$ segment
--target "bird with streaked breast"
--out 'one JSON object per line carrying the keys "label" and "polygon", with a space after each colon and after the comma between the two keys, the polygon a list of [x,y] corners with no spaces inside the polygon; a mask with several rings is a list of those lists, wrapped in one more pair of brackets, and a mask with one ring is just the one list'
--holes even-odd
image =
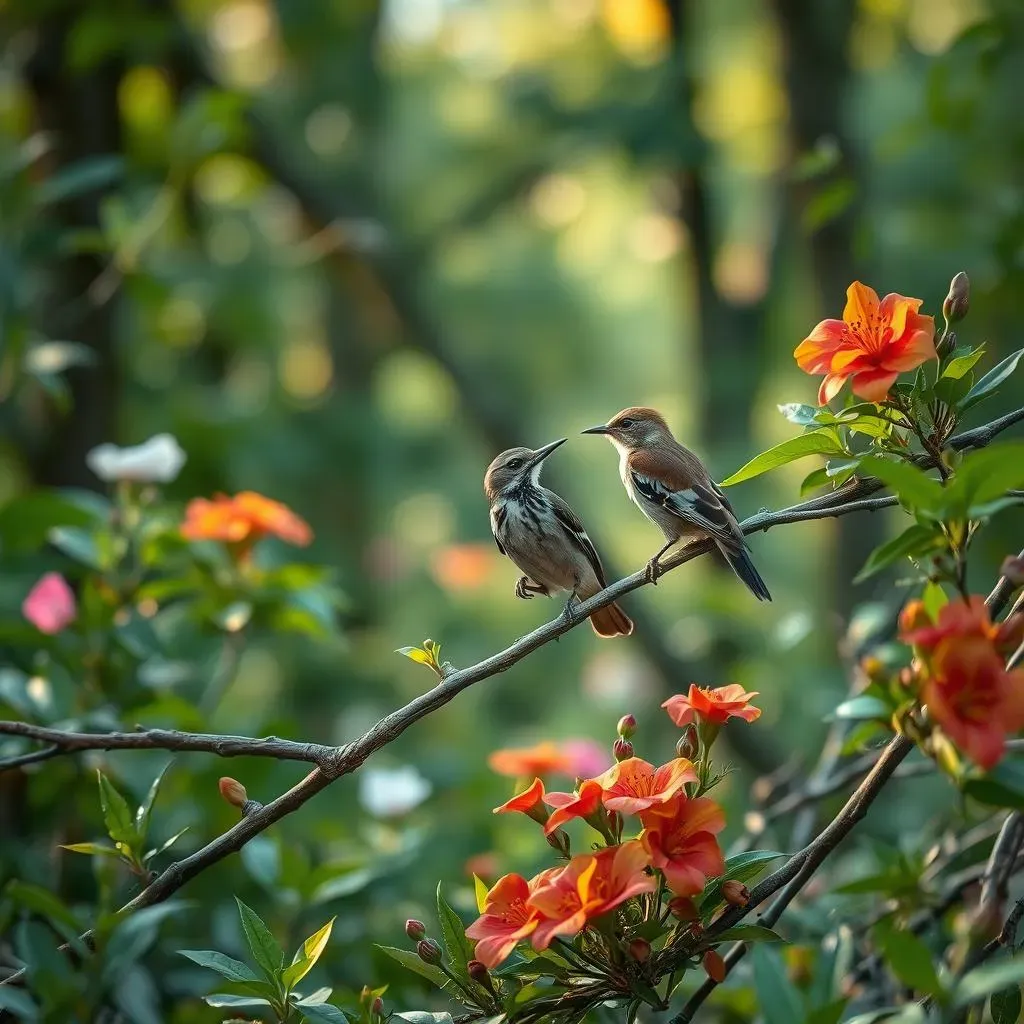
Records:
{"label": "bird with streaked breast", "polygon": [[[523,447],[512,448],[498,455],[488,467],[484,480],[484,488],[490,507],[490,523],[498,549],[526,574],[518,580],[514,593],[521,599],[529,599],[538,594],[549,596],[562,590],[570,594],[564,613],[570,615],[574,600],[585,600],[604,589],[606,584],[603,568],[597,552],[580,521],[561,497],[538,482],[543,461],[567,439],[562,438],[536,450]],[[633,622],[615,603],[591,612],[590,619],[596,635],[606,637],[631,634]]]}
{"label": "bird with streaked breast", "polygon": [[627,493],[648,519],[660,528],[667,542],[647,564],[648,579],[655,584],[662,571],[659,559],[680,540],[711,539],[735,573],[759,600],[771,600],[771,595],[749,556],[746,542],[730,503],[697,456],[676,441],[661,414],[652,408],[630,407],[619,412],[606,423],[586,429],[581,433],[606,435],[620,453],[620,474]]}

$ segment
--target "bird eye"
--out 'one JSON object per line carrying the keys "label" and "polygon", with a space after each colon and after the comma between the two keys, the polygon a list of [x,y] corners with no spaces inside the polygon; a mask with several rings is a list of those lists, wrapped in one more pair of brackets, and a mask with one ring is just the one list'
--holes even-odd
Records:
{"label": "bird eye", "polygon": [[507,468],[512,469],[517,469],[521,467],[524,461],[520,458],[513,458],[506,463]]}
{"label": "bird eye", "polygon": [[620,428],[623,428],[627,429],[633,426],[635,421],[628,418],[623,420],[619,424]]}

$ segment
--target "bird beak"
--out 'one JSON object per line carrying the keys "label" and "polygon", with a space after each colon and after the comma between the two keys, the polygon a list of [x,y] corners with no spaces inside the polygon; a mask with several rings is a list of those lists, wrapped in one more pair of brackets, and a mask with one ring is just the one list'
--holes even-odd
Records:
{"label": "bird beak", "polygon": [[607,425],[601,424],[586,429],[580,432],[583,434],[608,435],[612,432]]}
{"label": "bird beak", "polygon": [[533,455],[529,463],[530,469],[540,463],[565,442],[568,438],[561,438],[546,445],[536,450]]}

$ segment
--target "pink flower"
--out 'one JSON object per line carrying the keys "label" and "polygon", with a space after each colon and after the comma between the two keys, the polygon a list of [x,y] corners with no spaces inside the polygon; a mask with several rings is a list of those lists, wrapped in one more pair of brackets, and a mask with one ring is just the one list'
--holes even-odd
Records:
{"label": "pink flower", "polygon": [[587,779],[592,778],[600,774],[608,768],[610,759],[605,748],[592,739],[582,738],[566,740],[561,745],[562,752],[571,762],[570,773],[573,777]]}
{"label": "pink flower", "polygon": [[52,572],[44,575],[34,586],[22,604],[22,611],[25,618],[41,632],[50,635],[56,635],[77,618],[76,600],[73,593],[65,580],[59,573]]}

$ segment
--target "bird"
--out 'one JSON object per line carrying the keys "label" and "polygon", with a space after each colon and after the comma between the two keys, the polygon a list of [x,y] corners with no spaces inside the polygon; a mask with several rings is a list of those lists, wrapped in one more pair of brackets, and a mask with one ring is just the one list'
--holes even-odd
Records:
{"label": "bird", "polygon": [[647,564],[647,578],[655,585],[662,572],[660,558],[680,540],[711,539],[734,572],[759,600],[771,601],[771,595],[748,554],[748,547],[731,505],[720,487],[715,484],[699,458],[675,439],[661,414],[648,407],[630,407],[619,412],[606,423],[585,429],[582,433],[605,435],[618,450],[620,457],[620,474],[627,493],[648,519],[660,528],[667,542]]}
{"label": "bird", "polygon": [[[550,596],[556,592],[569,592],[564,614],[570,617],[574,601],[585,600],[607,587],[600,557],[580,521],[562,497],[538,483],[543,461],[568,439],[562,438],[535,450],[525,447],[515,447],[501,453],[490,464],[484,477],[484,490],[488,500],[491,529],[499,551],[525,573],[516,584],[515,593],[518,598],[530,599],[536,595]],[[628,635],[633,631],[633,622],[617,604],[613,603],[591,612],[590,620],[595,633],[601,637]]]}

